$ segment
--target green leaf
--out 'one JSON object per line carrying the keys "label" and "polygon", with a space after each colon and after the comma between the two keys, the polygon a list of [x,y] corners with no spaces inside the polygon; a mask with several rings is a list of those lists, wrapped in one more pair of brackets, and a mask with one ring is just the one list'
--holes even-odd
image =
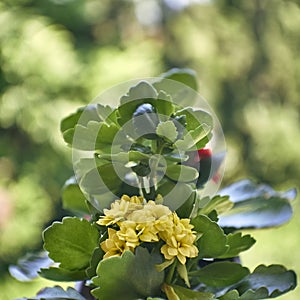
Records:
{"label": "green leaf", "polygon": [[229,247],[228,251],[224,254],[218,257],[219,258],[229,258],[234,257],[239,255],[239,253],[247,250],[252,247],[255,243],[256,242],[254,238],[252,238],[249,234],[242,236],[242,233],[238,232],[236,233],[231,233],[227,235],[227,244]]}
{"label": "green leaf", "polygon": [[10,265],[9,267],[9,271],[10,275],[20,281],[29,281],[37,277],[38,277],[38,273],[41,268],[45,268],[48,267],[53,264],[53,261],[49,258],[47,253],[44,251],[36,253],[29,253],[27,254],[23,257],[19,259],[16,265]]}
{"label": "green leaf", "polygon": [[[197,149],[203,148],[209,140],[208,136],[212,128],[206,125],[207,124],[202,124],[197,127],[196,128],[184,133],[183,139],[180,139],[175,142],[175,147],[176,147],[180,150],[186,151],[191,150],[194,146]],[[201,146],[199,146],[200,144],[201,142]]]}
{"label": "green leaf", "polygon": [[209,286],[216,287],[223,287],[232,285],[238,282],[244,278],[250,273],[248,269],[244,267],[237,263],[226,261],[222,262],[215,262],[208,265],[198,270],[189,273],[190,276],[196,276],[199,281]]}
{"label": "green leaf", "polygon": [[166,176],[173,180],[183,182],[190,182],[196,179],[198,179],[197,178],[199,174],[197,170],[195,168],[183,165],[177,164],[169,164],[167,167],[166,172]]}
{"label": "green leaf", "polygon": [[179,275],[184,281],[186,285],[190,288],[190,284],[188,276],[188,274],[187,270],[186,265],[184,265],[180,263],[179,262],[176,266],[176,269]]}
{"label": "green leaf", "polygon": [[86,220],[77,218],[66,217],[60,222],[55,222],[43,232],[44,247],[49,253],[49,257],[56,262],[60,263],[60,267],[71,271],[84,269],[89,266],[90,259],[94,250],[98,245],[99,235],[98,230]]}
{"label": "green leaf", "polygon": [[[105,253],[102,249],[103,248],[99,247],[95,249],[93,253],[90,261],[90,265],[86,270],[86,274],[87,274],[89,278],[91,278],[97,275],[96,271],[97,269],[97,267],[100,261],[103,257]],[[107,238],[107,230],[106,232],[101,238],[99,242],[99,244],[105,239]]]}
{"label": "green leaf", "polygon": [[151,84],[145,81],[141,81],[136,85],[130,88],[129,92],[125,95],[121,97],[120,104],[118,108],[119,117],[117,122],[122,126],[132,119],[133,114],[138,106],[144,103],[149,103],[153,105],[153,99],[157,98],[157,93]]}
{"label": "green leaf", "polygon": [[164,73],[159,76],[164,78],[172,80],[177,81],[185,85],[186,85],[195,90],[199,89],[198,88],[197,76],[195,71],[191,69],[185,68],[180,68],[182,69],[176,68],[174,68]]}
{"label": "green leaf", "polygon": [[229,210],[233,207],[233,203],[230,201],[229,196],[223,196],[217,195],[212,198],[206,197],[201,199],[198,205],[200,206],[198,213],[208,215],[214,210],[216,211],[218,215],[219,215]]}
{"label": "green leaf", "polygon": [[[125,174],[128,172],[128,168],[127,168],[121,163],[115,162],[114,164],[108,163],[100,166],[91,170],[85,174],[81,180],[80,185],[83,190],[87,193],[91,195],[102,195],[108,192],[113,193],[117,193],[122,184],[121,178],[125,178]],[[101,209],[109,207],[110,202],[107,203],[103,197],[103,203],[99,202],[99,208]],[[117,168],[118,174],[116,171]]]}
{"label": "green leaf", "polygon": [[237,290],[232,290],[230,291],[224,295],[219,298],[219,300],[238,300],[240,299],[239,294]]}
{"label": "green leaf", "polygon": [[261,228],[277,226],[288,221],[292,215],[292,208],[288,200],[282,198],[276,197],[272,197],[268,198],[264,197],[258,197],[235,203],[233,208],[220,216],[219,221],[220,226],[225,227],[231,227],[240,229],[243,228]]}
{"label": "green leaf", "polygon": [[172,286],[175,292],[179,298],[181,300],[216,300],[216,299],[213,294],[206,292],[202,292],[194,291],[190,289],[185,288],[177,285],[173,285],[175,286]]}
{"label": "green leaf", "polygon": [[[249,294],[255,297],[251,299],[257,299],[272,298],[277,297],[295,288],[296,286],[296,275],[293,271],[289,271],[284,267],[280,265],[269,265],[271,266],[260,265],[255,269],[253,273],[247,276],[236,288],[239,292],[242,300],[251,300]],[[258,298],[256,293],[262,294],[263,298]]]}
{"label": "green leaf", "polygon": [[181,182],[177,182],[176,184],[168,180],[169,181],[164,181],[164,183],[158,187],[157,193],[162,195],[163,199],[164,199],[163,204],[167,206],[172,210],[174,211],[176,210],[184,204],[189,198],[194,191],[191,185]]}
{"label": "green leaf", "polygon": [[262,184],[258,185],[249,180],[242,180],[227,187],[220,191],[220,195],[229,195],[232,202],[234,202],[234,208],[220,216],[219,224],[223,227],[244,228],[260,228],[276,226],[280,225],[288,221],[291,217],[293,212],[290,202],[296,195],[295,189],[292,189],[285,192],[277,192],[267,185]]}
{"label": "green leaf", "polygon": [[54,267],[50,267],[49,269],[43,268],[39,271],[39,275],[44,278],[48,279],[48,280],[65,282],[70,281],[79,281],[88,279],[87,274],[86,276],[85,270],[79,270],[71,271],[66,269]]}
{"label": "green leaf", "polygon": [[226,236],[223,231],[216,222],[210,220],[207,216],[203,215],[199,215],[190,222],[194,225],[194,230],[198,232],[203,234],[202,235],[197,242],[199,250],[199,257],[204,258],[216,258],[224,254],[228,249],[227,240]]}
{"label": "green leaf", "polygon": [[130,300],[143,297],[153,296],[157,293],[159,294],[160,287],[164,279],[164,273],[159,273],[154,266],[162,261],[160,255],[149,254],[147,249],[139,247],[136,250],[136,255],[129,251],[124,252],[121,257],[112,257],[102,260],[99,264],[97,270],[97,277],[93,278],[93,283],[98,287],[91,292],[97,298],[103,300],[117,299],[124,300]]}
{"label": "green leaf", "polygon": [[74,128],[76,124],[78,124],[79,119],[82,126],[86,126],[89,121],[93,121],[100,122],[101,120],[97,111],[97,106],[93,104],[89,105],[84,107],[79,108],[76,112],[68,116],[61,121],[60,128],[62,133],[63,133],[68,130]]}
{"label": "green leaf", "polygon": [[[66,291],[61,287],[57,286],[50,288],[46,288],[40,291],[37,295],[38,296],[27,298],[26,300],[75,300],[85,300],[85,298],[79,294],[76,290],[70,287],[68,287]],[[18,299],[21,300],[23,299]]]}
{"label": "green leaf", "polygon": [[62,191],[62,200],[63,208],[72,212],[80,215],[89,214],[89,212],[88,208],[86,204],[86,199],[84,195],[81,191],[79,187],[75,178],[76,177],[71,177],[70,179],[66,181]]}
{"label": "green leaf", "polygon": [[190,107],[188,107],[180,110],[176,112],[176,116],[180,116],[185,115],[186,119],[186,129],[189,131],[193,130],[201,125],[205,124],[207,129],[208,128],[213,128],[213,119],[211,115],[207,112],[203,110],[196,110]]}
{"label": "green leaf", "polygon": [[162,122],[157,126],[156,131],[157,135],[172,143],[173,142],[176,140],[178,133],[176,127],[172,121],[165,121],[167,122]]}

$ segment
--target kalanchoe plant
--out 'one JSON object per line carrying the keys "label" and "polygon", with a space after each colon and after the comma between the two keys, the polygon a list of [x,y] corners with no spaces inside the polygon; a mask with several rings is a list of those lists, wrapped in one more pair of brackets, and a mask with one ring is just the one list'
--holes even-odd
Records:
{"label": "kalanchoe plant", "polygon": [[254,245],[255,241],[249,234],[243,234],[241,230],[247,228],[260,228],[280,225],[290,219],[292,212],[290,201],[297,195],[294,189],[284,192],[277,192],[267,185],[257,185],[247,180],[240,181],[216,193],[208,192],[206,188],[209,183],[217,189],[222,173],[224,151],[214,148],[215,128],[214,117],[206,109],[196,109],[183,104],[193,103],[196,85],[196,80],[193,71],[176,69],[163,74],[160,79],[139,82],[131,87],[127,93],[121,97],[119,105],[115,108],[98,103],[82,108],[62,121],[61,128],[64,140],[73,148],[74,168],[77,176],[67,181],[63,189],[62,197],[64,208],[74,213],[74,217],[66,217],[60,222],[55,222],[43,232],[45,252],[22,260],[18,266],[12,266],[10,270],[13,275],[19,278],[33,277],[37,274],[51,280],[77,282],[76,287],[65,290],[58,286],[45,289],[30,299],[89,299],[112,300],[152,299],[247,300],[274,298],[294,289],[296,285],[295,273],[279,265],[260,265],[251,273],[247,267],[241,265],[238,255]]}

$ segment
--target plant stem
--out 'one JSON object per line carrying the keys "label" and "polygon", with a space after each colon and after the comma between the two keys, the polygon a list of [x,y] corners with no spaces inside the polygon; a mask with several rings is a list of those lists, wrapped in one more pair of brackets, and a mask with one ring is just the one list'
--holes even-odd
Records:
{"label": "plant stem", "polygon": [[172,282],[172,280],[174,275],[175,269],[177,265],[177,259],[175,259],[173,263],[170,267],[170,269],[167,275],[165,283],[166,282],[169,286]]}

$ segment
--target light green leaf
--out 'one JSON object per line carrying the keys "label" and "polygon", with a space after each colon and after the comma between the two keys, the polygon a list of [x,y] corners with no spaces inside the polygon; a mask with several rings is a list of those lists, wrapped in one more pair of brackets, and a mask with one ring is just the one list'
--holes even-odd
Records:
{"label": "light green leaf", "polygon": [[214,209],[216,211],[218,215],[219,215],[229,210],[233,207],[233,203],[230,201],[229,196],[223,196],[217,195],[212,198],[206,197],[200,200],[199,204],[200,208],[198,212],[198,213],[207,215],[211,213]]}
{"label": "light green leaf", "polygon": [[179,275],[184,281],[187,286],[190,287],[190,281],[189,283],[188,273],[186,267],[187,266],[180,263],[179,262],[176,266],[177,271]]}
{"label": "light green leaf", "polygon": [[98,230],[86,220],[73,217],[66,217],[60,222],[55,222],[43,232],[44,247],[49,253],[49,257],[56,262],[60,263],[60,267],[71,271],[74,270],[82,270],[89,266],[90,259],[94,250],[98,245],[99,235]]}
{"label": "light green leaf", "polygon": [[184,204],[189,198],[194,191],[191,185],[181,182],[177,182],[176,184],[168,180],[169,181],[164,181],[164,183],[158,187],[158,189],[157,193],[162,195],[162,196],[164,200],[164,205],[168,206],[172,211],[176,210]]}
{"label": "light green leaf", "polygon": [[234,257],[239,255],[239,253],[247,250],[251,248],[255,243],[256,242],[254,238],[252,238],[249,234],[242,236],[242,233],[238,232],[236,233],[231,233],[227,235],[227,244],[229,247],[228,251],[224,254],[218,257],[219,258],[229,258]]}
{"label": "light green leaf", "polygon": [[205,124],[202,124],[197,127],[187,132],[185,132],[183,139],[180,139],[175,142],[175,148],[176,146],[179,150],[186,151],[191,150],[195,146],[197,150],[198,149],[203,148],[197,145],[204,140],[203,147],[209,141],[208,136],[212,128]]}
{"label": "light green leaf", "polygon": [[216,222],[210,220],[207,216],[203,215],[199,215],[190,222],[194,225],[194,230],[198,232],[203,234],[202,235],[197,242],[198,247],[200,250],[199,257],[206,258],[216,258],[224,254],[228,249],[226,236],[223,231]]}
{"label": "light green leaf", "polygon": [[190,182],[198,178],[199,173],[198,172],[195,168],[183,165],[177,164],[169,164],[167,167],[166,172],[166,176],[173,180],[183,182]]}
{"label": "light green leaf", "polygon": [[223,287],[232,285],[238,282],[244,278],[250,273],[248,269],[244,267],[237,263],[226,261],[222,262],[215,262],[201,268],[199,270],[193,271],[188,274],[191,276],[196,276],[199,281],[209,286],[216,287]]}
{"label": "light green leaf", "polygon": [[219,298],[219,300],[238,300],[240,299],[239,294],[237,290],[232,290],[230,291],[224,295]]}
{"label": "light green leaf", "polygon": [[173,142],[176,140],[178,133],[176,127],[172,121],[165,121],[167,122],[162,122],[157,126],[156,131],[157,135],[172,143]]}

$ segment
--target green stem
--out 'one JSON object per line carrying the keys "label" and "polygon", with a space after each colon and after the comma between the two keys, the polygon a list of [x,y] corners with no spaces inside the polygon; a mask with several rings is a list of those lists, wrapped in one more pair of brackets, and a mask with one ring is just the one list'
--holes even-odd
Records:
{"label": "green stem", "polygon": [[174,273],[177,265],[177,259],[175,259],[173,263],[170,267],[170,269],[167,275],[166,280],[165,282],[169,285],[171,285],[173,277],[174,277]]}

